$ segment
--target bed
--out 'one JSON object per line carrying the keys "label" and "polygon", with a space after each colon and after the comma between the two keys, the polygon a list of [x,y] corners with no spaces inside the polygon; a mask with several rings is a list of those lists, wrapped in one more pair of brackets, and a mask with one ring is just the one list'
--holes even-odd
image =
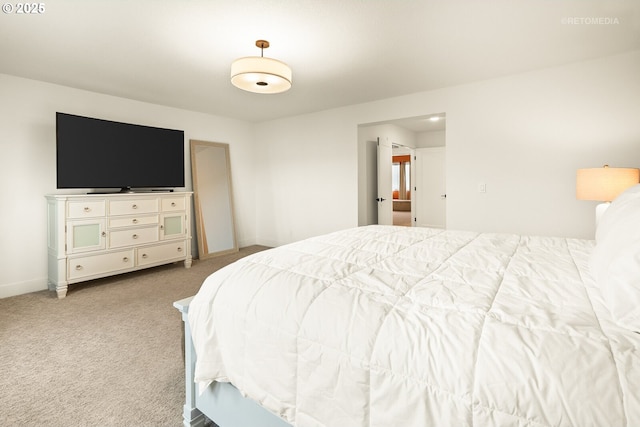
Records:
{"label": "bed", "polygon": [[616,199],[601,219],[594,240],[387,226],[364,226],[315,237],[248,256],[210,275],[194,297],[173,304],[182,311],[185,327],[186,403],[184,409],[184,425],[203,425],[207,417],[222,427],[245,426],[309,427],[322,426],[640,426],[640,184]]}

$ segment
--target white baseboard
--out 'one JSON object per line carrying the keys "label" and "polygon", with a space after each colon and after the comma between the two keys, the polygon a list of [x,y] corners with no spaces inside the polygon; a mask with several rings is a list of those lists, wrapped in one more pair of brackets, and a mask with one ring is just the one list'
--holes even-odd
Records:
{"label": "white baseboard", "polygon": [[238,248],[242,248],[254,245],[256,245],[255,239],[245,239],[241,240],[239,239],[237,243],[238,244]]}
{"label": "white baseboard", "polygon": [[46,278],[42,279],[36,279],[28,281],[0,285],[0,298],[5,298],[29,293],[48,289],[47,283],[47,279]]}
{"label": "white baseboard", "polygon": [[272,239],[268,239],[258,238],[256,243],[253,243],[257,245],[266,246],[272,248],[274,248],[282,245],[282,243],[280,242],[276,242],[276,241]]}

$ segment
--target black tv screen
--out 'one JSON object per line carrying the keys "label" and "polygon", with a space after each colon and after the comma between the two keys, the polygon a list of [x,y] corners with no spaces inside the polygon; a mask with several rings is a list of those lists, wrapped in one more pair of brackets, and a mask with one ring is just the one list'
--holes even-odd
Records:
{"label": "black tv screen", "polygon": [[86,188],[102,188],[139,189],[184,187],[184,131],[178,130],[166,129],[111,121],[56,112],[57,173],[57,189]]}

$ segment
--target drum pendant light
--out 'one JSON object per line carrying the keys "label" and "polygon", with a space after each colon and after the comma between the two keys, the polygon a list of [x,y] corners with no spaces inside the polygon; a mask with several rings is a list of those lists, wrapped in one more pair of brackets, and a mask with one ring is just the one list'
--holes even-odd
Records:
{"label": "drum pendant light", "polygon": [[269,42],[265,40],[257,40],[255,45],[261,49],[261,57],[245,57],[237,59],[231,64],[231,83],[235,86],[243,90],[256,93],[272,94],[284,92],[291,88],[292,76],[292,72],[288,65],[276,59],[264,57],[263,50],[269,47]]}

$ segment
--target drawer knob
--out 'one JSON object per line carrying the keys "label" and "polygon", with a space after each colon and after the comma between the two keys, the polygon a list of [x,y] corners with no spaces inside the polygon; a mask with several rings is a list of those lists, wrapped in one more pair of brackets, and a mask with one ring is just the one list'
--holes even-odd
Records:
{"label": "drawer knob", "polygon": [[125,262],[125,263],[129,261],[129,258],[127,257],[123,257],[123,262]]}
{"label": "drawer knob", "polygon": [[183,249],[180,247],[178,247],[177,250],[178,252],[182,252]]}
{"label": "drawer knob", "polygon": [[138,237],[138,235],[137,234],[133,234],[132,237],[133,239],[137,239]]}
{"label": "drawer knob", "polygon": [[89,207],[84,207],[84,212],[90,212],[91,210],[91,208]]}
{"label": "drawer knob", "polygon": [[172,207],[175,207],[176,205],[175,201],[174,203],[173,201],[171,204]]}
{"label": "drawer knob", "polygon": [[132,207],[132,209],[136,209],[139,207],[135,204],[133,204]]}
{"label": "drawer knob", "polygon": [[83,269],[82,265],[76,265],[75,269],[77,270],[81,270]]}
{"label": "drawer knob", "polygon": [[133,219],[132,221],[135,225],[136,223],[137,225],[138,221],[137,219]]}
{"label": "drawer knob", "polygon": [[143,255],[142,253],[142,258],[144,259],[148,258],[148,256],[145,252]]}

